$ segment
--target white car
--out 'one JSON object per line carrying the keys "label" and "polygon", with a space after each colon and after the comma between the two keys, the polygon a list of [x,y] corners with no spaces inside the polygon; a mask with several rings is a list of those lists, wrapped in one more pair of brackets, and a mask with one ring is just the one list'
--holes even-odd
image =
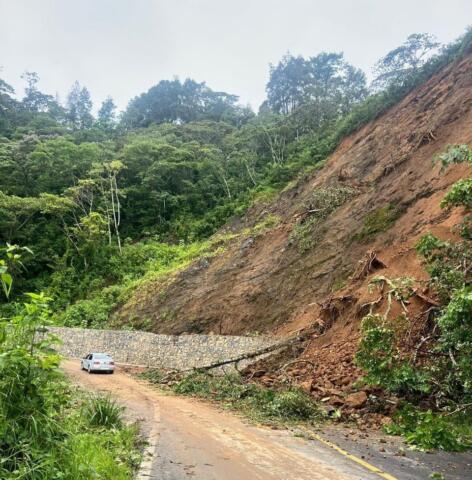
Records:
{"label": "white car", "polygon": [[90,373],[94,372],[101,371],[113,374],[115,368],[115,364],[113,360],[109,355],[102,353],[90,353],[81,360],[81,369],[86,370]]}

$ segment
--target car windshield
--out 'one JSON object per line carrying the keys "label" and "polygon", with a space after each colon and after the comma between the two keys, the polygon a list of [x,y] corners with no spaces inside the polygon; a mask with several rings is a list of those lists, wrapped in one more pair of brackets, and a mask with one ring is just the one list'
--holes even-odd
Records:
{"label": "car windshield", "polygon": [[108,355],[100,353],[97,353],[93,354],[93,357],[99,359],[106,359],[111,358]]}

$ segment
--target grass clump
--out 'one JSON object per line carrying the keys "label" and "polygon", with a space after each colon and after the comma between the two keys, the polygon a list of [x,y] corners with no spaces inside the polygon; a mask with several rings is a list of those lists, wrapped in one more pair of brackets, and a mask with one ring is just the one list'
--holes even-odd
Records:
{"label": "grass clump", "polygon": [[252,232],[256,237],[263,234],[269,230],[273,229],[279,225],[281,220],[279,216],[272,214],[267,214],[264,219],[253,227]]}
{"label": "grass clump", "polygon": [[125,425],[122,418],[123,408],[117,405],[108,397],[97,396],[78,401],[79,405],[69,411],[67,423],[68,433],[61,451],[60,463],[63,473],[57,478],[75,480],[88,480],[99,478],[105,480],[132,480],[142,460],[142,451],[143,443],[139,436],[138,427],[134,425]]}
{"label": "grass clump", "polygon": [[391,204],[388,204],[368,214],[364,219],[362,229],[354,237],[355,240],[361,242],[369,240],[379,233],[385,232],[393,225],[400,215],[400,210]]}
{"label": "grass clump", "polygon": [[85,405],[83,412],[91,426],[109,428],[119,428],[123,427],[122,416],[125,407],[120,406],[109,396],[96,396],[91,398]]}
{"label": "grass clump", "polygon": [[[202,372],[195,372],[177,379],[170,387],[174,393],[202,398],[222,403],[228,408],[242,413],[247,417],[255,421],[274,424],[287,422],[314,421],[322,418],[321,412],[311,397],[300,389],[294,388],[280,390],[270,389],[257,384],[246,382],[239,374],[213,375]],[[161,372],[153,370],[144,374],[145,378],[156,384],[163,382],[163,377]]]}

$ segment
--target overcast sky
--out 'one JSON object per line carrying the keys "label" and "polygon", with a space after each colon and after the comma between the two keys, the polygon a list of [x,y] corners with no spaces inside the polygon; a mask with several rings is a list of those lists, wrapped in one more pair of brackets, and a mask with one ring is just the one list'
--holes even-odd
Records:
{"label": "overcast sky", "polygon": [[44,91],[64,98],[75,80],[88,87],[95,102],[99,104],[109,93],[123,109],[130,98],[144,91],[162,79],[191,77],[198,81],[206,81],[211,88],[239,95],[242,103],[249,103],[256,109],[264,99],[269,63],[276,63],[286,51],[310,57],[322,51],[343,51],[348,61],[368,72],[377,59],[404,41],[408,34],[415,32],[430,32],[441,42],[448,42],[459,36],[472,21],[472,0],[139,0],[0,0],[0,76],[22,94],[23,83],[19,76],[26,70],[38,72],[41,78],[40,87]]}

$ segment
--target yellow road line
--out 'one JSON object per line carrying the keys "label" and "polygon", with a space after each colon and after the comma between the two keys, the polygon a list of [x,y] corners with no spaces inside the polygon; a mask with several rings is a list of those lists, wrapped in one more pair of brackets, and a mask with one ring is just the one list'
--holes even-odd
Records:
{"label": "yellow road line", "polygon": [[343,449],[337,445],[325,439],[319,435],[313,432],[309,432],[309,435],[324,444],[328,446],[352,461],[362,466],[372,472],[378,475],[386,480],[398,480],[398,478],[391,475],[387,473],[375,466]]}

